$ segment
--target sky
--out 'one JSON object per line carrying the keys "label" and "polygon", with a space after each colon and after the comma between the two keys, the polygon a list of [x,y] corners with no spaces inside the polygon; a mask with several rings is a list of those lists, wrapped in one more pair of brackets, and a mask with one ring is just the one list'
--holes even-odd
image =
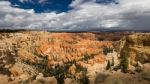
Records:
{"label": "sky", "polygon": [[54,31],[88,31],[107,30],[150,30],[150,0],[0,0],[0,29],[36,29]]}

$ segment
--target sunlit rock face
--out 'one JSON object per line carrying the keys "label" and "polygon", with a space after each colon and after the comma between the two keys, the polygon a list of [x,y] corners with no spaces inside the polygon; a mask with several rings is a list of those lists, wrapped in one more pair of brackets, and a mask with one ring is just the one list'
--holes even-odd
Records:
{"label": "sunlit rock face", "polygon": [[[38,73],[42,73],[43,68],[45,71],[47,67],[51,69],[55,68],[59,65],[60,66],[68,66],[66,65],[70,63],[73,65],[69,65],[68,69],[67,69],[69,73],[80,78],[81,75],[82,77],[82,73],[79,71],[77,71],[78,67],[79,67],[84,70],[84,68],[89,68],[94,65],[97,64],[104,64],[106,61],[106,56],[107,55],[103,54],[103,49],[104,47],[108,47],[113,48],[113,41],[105,40],[104,41],[105,37],[95,33],[53,33],[41,31],[19,31],[21,32],[9,33],[1,33],[0,36],[1,40],[0,41],[0,54],[1,56],[0,61],[2,62],[0,66],[1,68],[6,69],[9,73],[7,74],[11,75],[11,80],[20,80],[19,78],[24,76],[27,80],[31,80],[34,76],[38,75]],[[98,38],[103,38],[104,39],[100,39]],[[109,37],[111,34],[107,36]],[[48,74],[44,74],[44,76],[46,75]],[[102,68],[105,68],[105,64],[104,67]]]}
{"label": "sunlit rock face", "polygon": [[[127,77],[136,77],[136,79],[130,79],[135,80],[137,84],[139,79],[136,75],[138,74],[131,75],[122,73],[120,68],[113,70],[120,65],[120,59],[121,51],[126,51],[129,60],[129,64],[135,66],[129,66],[129,70],[134,67],[133,73],[135,73],[136,67],[138,65],[142,71],[139,75],[146,79],[142,80],[144,84],[149,84],[147,78],[149,81],[149,65],[150,55],[149,51],[150,47],[150,33],[135,33],[130,36],[128,32],[102,33],[93,32],[81,33],[67,33],[63,32],[59,33],[54,33],[42,31],[20,31],[14,33],[10,32],[4,33],[6,32],[0,33],[0,78],[4,78],[4,82],[17,83],[41,83],[54,84],[63,84],[61,83],[68,84],[88,84],[87,81],[92,84],[98,83],[99,82],[103,82],[107,84],[108,80],[113,81],[116,77],[120,76],[123,81],[129,80]],[[111,64],[110,70],[106,70],[107,65],[109,60]],[[107,81],[103,80],[106,76],[108,77]],[[82,81],[84,78],[86,81]],[[126,36],[124,37],[121,39],[122,36]]]}
{"label": "sunlit rock face", "polygon": [[123,48],[122,49],[123,51],[127,51],[128,53],[129,58],[130,60],[130,64],[133,65],[137,65],[138,61],[142,63],[142,64],[147,63],[149,63],[150,61],[150,34],[148,33],[138,33],[131,35],[127,36],[124,40],[121,41],[124,42]]}

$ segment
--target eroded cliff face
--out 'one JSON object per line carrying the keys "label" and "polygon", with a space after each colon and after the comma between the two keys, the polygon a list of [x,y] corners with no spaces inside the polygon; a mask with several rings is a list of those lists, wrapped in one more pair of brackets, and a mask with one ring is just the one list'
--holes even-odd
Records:
{"label": "eroded cliff face", "polygon": [[[140,78],[135,74],[131,76],[131,74],[123,74],[119,68],[115,72],[114,69],[119,66],[120,61],[118,58],[122,50],[128,53],[129,60],[130,64],[135,66],[142,63],[144,74],[144,78],[149,79],[149,73],[150,69],[148,67],[150,65],[145,63],[150,63],[150,33],[140,33],[134,34],[127,36],[123,33],[124,37],[119,41],[111,41],[113,36],[114,35],[114,40],[118,34],[108,34],[104,34],[86,33],[53,33],[41,31],[21,31],[23,32],[7,33],[1,33],[0,36],[0,78],[4,78],[4,83],[11,83],[15,84],[22,83],[28,83],[35,84],[39,83],[56,84],[62,84],[64,81],[64,84],[88,84],[87,81],[91,84],[100,83],[104,84],[111,79],[112,83],[118,77],[124,78],[120,81],[132,80],[137,82],[134,83],[140,84],[142,83],[149,84],[149,81],[144,80]],[[106,70],[106,67],[110,60],[111,65],[109,70]],[[131,78],[136,76],[136,80]],[[109,38],[104,39],[106,35]],[[139,78],[143,82],[139,82]],[[110,75],[110,77],[107,76]],[[116,80],[119,81],[121,80]]]}
{"label": "eroded cliff face", "polygon": [[120,50],[124,51],[128,53],[129,59],[130,64],[136,66],[138,63],[139,62],[143,64],[146,63],[150,63],[150,33],[138,33],[124,37],[121,41]]}
{"label": "eroded cliff face", "polygon": [[[24,31],[26,32],[6,33],[1,33],[0,36],[1,40],[0,41],[0,68],[4,70],[0,72],[4,72],[4,71],[9,75],[11,80],[21,80],[23,79],[32,80],[34,76],[36,76],[40,73],[44,74],[44,76],[48,76],[49,75],[47,74],[51,74],[50,70],[54,71],[52,74],[57,70],[53,70],[58,68],[57,72],[63,68],[67,68],[67,75],[65,72],[63,76],[70,75],[70,74],[78,77],[78,79],[82,76],[84,71],[81,70],[86,70],[86,69],[96,64],[102,64],[106,62],[106,57],[103,53],[103,48],[106,47],[113,48],[113,42],[111,41],[98,41],[94,33],[53,33],[41,31]],[[102,67],[105,68],[105,66]],[[80,68],[82,69],[77,69]]]}

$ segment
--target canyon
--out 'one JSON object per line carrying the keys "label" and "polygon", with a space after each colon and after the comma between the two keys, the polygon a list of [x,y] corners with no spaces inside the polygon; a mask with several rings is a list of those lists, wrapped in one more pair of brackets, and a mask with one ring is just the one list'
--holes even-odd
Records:
{"label": "canyon", "polygon": [[[149,84],[150,82],[150,33],[121,32],[103,33],[88,32],[78,33],[67,33],[63,32],[59,33],[55,32],[39,31],[19,31],[15,32],[4,32],[0,33],[0,76],[3,80],[0,84],[126,84],[126,81],[130,80],[128,84]],[[124,55],[127,55],[127,64],[125,64],[124,59]],[[128,66],[126,72],[122,71],[124,68],[124,66]]]}

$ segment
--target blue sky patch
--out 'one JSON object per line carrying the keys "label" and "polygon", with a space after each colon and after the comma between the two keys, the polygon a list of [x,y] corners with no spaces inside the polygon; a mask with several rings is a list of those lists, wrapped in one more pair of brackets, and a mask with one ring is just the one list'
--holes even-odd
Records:
{"label": "blue sky patch", "polygon": [[[69,10],[74,9],[69,6],[74,0],[10,0],[8,1],[12,3],[10,4],[14,7],[22,8],[23,9],[34,9],[35,13],[39,13],[50,12],[54,11],[58,13],[65,12],[67,12]],[[116,1],[114,0],[96,0],[96,3],[105,4],[111,3]],[[85,2],[87,1],[91,1],[89,0],[85,0]],[[44,2],[39,2],[42,1]]]}
{"label": "blue sky patch", "polygon": [[33,10],[37,13],[48,12],[54,11],[59,12],[65,12],[71,9],[69,6],[73,0],[48,0],[42,3],[39,3],[39,0],[34,0],[22,2],[19,0],[8,0],[11,2],[12,6],[16,6],[17,4],[17,7],[24,9],[35,9]]}

